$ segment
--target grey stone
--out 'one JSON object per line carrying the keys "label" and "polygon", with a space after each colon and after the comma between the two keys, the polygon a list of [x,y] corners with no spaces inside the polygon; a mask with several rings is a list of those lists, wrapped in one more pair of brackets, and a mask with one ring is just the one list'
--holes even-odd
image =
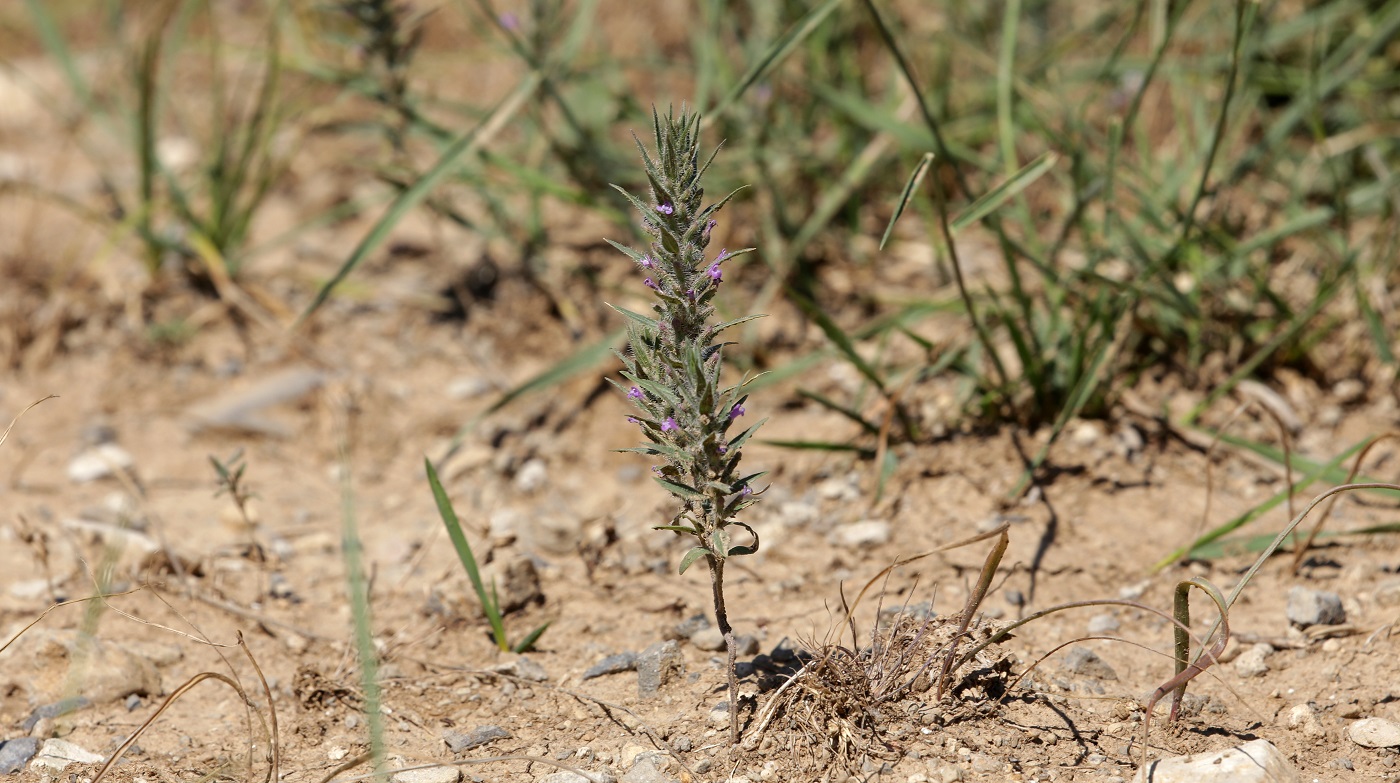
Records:
{"label": "grey stone", "polygon": [[891,527],[889,522],[882,520],[864,520],[837,529],[833,535],[834,543],[845,547],[862,548],[871,548],[888,543],[891,537]]}
{"label": "grey stone", "polygon": [[1313,590],[1300,586],[1295,586],[1289,590],[1286,613],[1288,620],[1297,627],[1302,628],[1318,625],[1338,625],[1346,622],[1346,613],[1340,597],[1332,592]]}
{"label": "grey stone", "polygon": [[638,758],[636,762],[621,778],[621,783],[680,783],[677,779],[665,774],[656,766],[656,759],[652,756],[648,755]]}
{"label": "grey stone", "polygon": [[21,647],[12,647],[0,655],[0,670],[20,670],[35,672],[33,686],[42,693],[63,676],[73,661],[83,660],[83,678],[79,686],[82,694],[94,704],[119,702],[132,693],[150,696],[163,693],[160,673],[151,661],[118,643],[86,635],[77,630],[32,629],[25,637],[26,644]]}
{"label": "grey stone", "polygon": [[457,783],[462,777],[461,770],[454,766],[435,766],[423,768],[401,770],[393,774],[391,779],[393,783]]}
{"label": "grey stone", "polygon": [[751,656],[757,654],[759,650],[759,643],[757,637],[746,634],[736,636],[736,650],[738,655],[743,656]]}
{"label": "grey stone", "polygon": [[1094,635],[1103,635],[1116,633],[1120,627],[1120,623],[1115,615],[1108,613],[1096,615],[1090,619],[1087,628],[1089,634]]}
{"label": "grey stone", "polygon": [[549,679],[548,675],[544,668],[524,655],[520,655],[516,658],[490,667],[489,671],[510,675],[523,679],[538,682],[543,682]]}
{"label": "grey stone", "polygon": [[1400,746],[1400,724],[1381,718],[1366,718],[1355,722],[1348,726],[1346,733],[1349,739],[1353,742],[1364,747],[1375,748],[1384,748]]}
{"label": "grey stone", "polygon": [[1064,660],[1064,668],[1069,672],[1076,675],[1102,680],[1118,680],[1118,675],[1109,665],[1092,650],[1086,647],[1076,646],[1070,649]]}
{"label": "grey stone", "polygon": [[717,627],[705,627],[690,635],[689,640],[692,645],[701,650],[712,651],[720,650],[726,648],[724,637]]}
{"label": "grey stone", "polygon": [[630,651],[607,656],[589,669],[582,676],[581,680],[588,680],[601,676],[635,670],[637,666],[638,654]]}
{"label": "grey stone", "polygon": [[510,559],[499,566],[500,578],[492,582],[498,585],[498,592],[501,613],[511,613],[522,609],[531,604],[543,604],[545,600],[542,590],[538,570],[533,559],[527,556],[518,556]]}
{"label": "grey stone", "polygon": [[730,725],[729,702],[725,701],[718,704],[708,712],[708,718],[709,723],[717,727],[727,727]]}
{"label": "grey stone", "polygon": [[1265,661],[1266,657],[1274,652],[1274,647],[1265,643],[1258,643],[1241,653],[1232,664],[1237,674],[1242,677],[1254,677],[1259,676],[1270,670]]}
{"label": "grey stone", "polygon": [[308,367],[294,368],[279,371],[240,388],[233,389],[190,407],[185,414],[187,428],[194,432],[210,428],[242,430],[265,435],[284,436],[291,432],[285,425],[259,415],[263,409],[300,398],[323,384],[326,377],[324,373]]}
{"label": "grey stone", "polygon": [[702,614],[698,614],[690,617],[674,626],[671,638],[680,639],[688,639],[702,629],[710,627],[711,623],[706,615]]}
{"label": "grey stone", "polygon": [[1260,739],[1221,752],[1196,754],[1154,761],[1141,768],[1134,779],[1134,783],[1298,783],[1300,777],[1281,752],[1268,741]]}
{"label": "grey stone", "polygon": [[60,771],[72,763],[89,764],[101,763],[106,760],[102,755],[94,753],[66,740],[52,738],[46,740],[30,765],[31,769],[37,771],[45,768]]}
{"label": "grey stone", "polygon": [[23,722],[22,727],[26,732],[31,731],[40,720],[52,719],[92,705],[91,700],[84,696],[76,696],[40,706],[33,710],[29,717]]}
{"label": "grey stone", "polygon": [[34,757],[38,750],[40,742],[37,737],[20,737],[0,743],[0,774],[12,774],[22,771],[25,765]]}
{"label": "grey stone", "polygon": [[115,443],[105,443],[85,449],[68,464],[67,471],[69,479],[76,483],[86,483],[111,477],[119,473],[129,473],[135,467],[135,461],[131,454]]}
{"label": "grey stone", "polygon": [[446,732],[443,736],[444,741],[452,752],[459,753],[501,739],[511,738],[511,733],[499,726],[488,724],[475,728],[468,732]]}
{"label": "grey stone", "polygon": [[678,644],[673,640],[652,644],[639,655],[636,663],[638,675],[638,692],[641,697],[646,698],[655,695],[660,688],[673,677],[684,673],[684,661]]}
{"label": "grey stone", "polygon": [[538,779],[538,783],[617,783],[617,777],[606,771],[595,772],[583,770],[559,770]]}

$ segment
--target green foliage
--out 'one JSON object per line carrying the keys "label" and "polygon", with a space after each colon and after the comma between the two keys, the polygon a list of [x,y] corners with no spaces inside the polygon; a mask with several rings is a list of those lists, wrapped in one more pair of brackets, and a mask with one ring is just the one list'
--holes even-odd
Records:
{"label": "green foliage", "polygon": [[441,484],[435,469],[430,460],[424,459],[426,475],[440,515],[456,551],[490,626],[494,640],[501,651],[521,653],[529,651],[548,628],[549,622],[539,626],[513,645],[509,641],[495,585],[488,591],[481,577],[477,562],[466,538],[452,504]]}

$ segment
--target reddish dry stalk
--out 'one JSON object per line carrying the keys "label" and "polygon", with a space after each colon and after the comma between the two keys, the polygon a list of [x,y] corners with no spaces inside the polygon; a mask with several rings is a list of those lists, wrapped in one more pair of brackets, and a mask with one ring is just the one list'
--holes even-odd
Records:
{"label": "reddish dry stalk", "polygon": [[726,643],[728,659],[727,671],[729,690],[729,706],[731,737],[731,745],[738,745],[738,725],[737,680],[735,669],[737,654],[737,646],[733,631],[727,617],[723,593],[723,560],[710,554],[707,558],[709,565],[717,625]]}

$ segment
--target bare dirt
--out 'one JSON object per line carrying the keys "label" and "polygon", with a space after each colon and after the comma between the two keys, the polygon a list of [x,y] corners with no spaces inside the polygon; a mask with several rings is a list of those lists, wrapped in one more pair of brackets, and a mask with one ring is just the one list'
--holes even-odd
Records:
{"label": "bare dirt", "polygon": [[[0,425],[43,396],[0,448],[0,628],[12,643],[0,660],[0,739],[59,736],[105,757],[169,703],[110,774],[117,780],[262,779],[274,744],[283,779],[314,783],[367,751],[367,728],[346,576],[344,521],[351,513],[363,541],[382,691],[385,745],[394,765],[459,762],[467,780],[537,780],[569,767],[638,780],[1130,780],[1143,751],[1143,698],[1171,676],[1171,625],[1161,616],[1121,605],[1067,610],[1021,628],[953,679],[964,688],[935,700],[928,641],[948,637],[993,541],[932,554],[880,578],[845,623],[842,606],[894,562],[1007,525],[1010,543],[973,636],[1061,602],[1127,597],[1169,613],[1176,583],[1200,576],[1228,591],[1253,560],[1245,554],[1151,569],[1204,528],[1252,509],[1286,486],[1281,467],[1165,425],[1157,410],[1181,414],[1204,397],[1167,369],[1142,379],[1107,419],[1071,423],[1030,493],[1010,494],[1048,433],[968,428],[956,416],[961,380],[949,375],[908,386],[901,399],[927,435],[919,443],[890,443],[899,463],[881,492],[871,454],[750,446],[745,461],[771,484],[750,520],[764,542],[758,555],[733,561],[727,584],[731,620],[758,645],[741,657],[744,745],[728,745],[723,653],[677,639],[684,670],[644,697],[634,671],[582,679],[600,659],[679,637],[677,627],[713,611],[704,569],[674,574],[687,543],[653,528],[672,513],[640,457],[612,451],[636,444],[622,399],[601,380],[606,362],[478,418],[501,394],[617,330],[620,320],[600,302],[640,303],[641,286],[598,240],[622,229],[571,215],[531,274],[485,241],[415,216],[301,332],[283,327],[369,226],[367,217],[309,233],[292,249],[260,260],[238,283],[247,296],[231,304],[169,278],[147,281],[136,262],[90,232],[9,194],[0,282]],[[1396,750],[1359,747],[1344,732],[1359,717],[1400,718],[1400,560],[1393,535],[1327,539],[1294,575],[1288,556],[1267,563],[1232,611],[1229,658],[1268,642],[1262,673],[1229,662],[1194,680],[1181,721],[1171,726],[1159,706],[1147,750],[1155,758],[1269,739],[1308,780],[1400,780]],[[1301,423],[1294,453],[1324,462],[1366,437],[1400,427],[1394,388],[1328,387],[1284,370],[1268,380]],[[754,393],[748,415],[770,418],[762,436],[879,446],[850,422],[796,393],[799,388],[881,412],[850,366],[828,355],[800,374]],[[505,619],[513,638],[550,623],[529,659],[546,673],[543,682],[494,646],[424,481],[423,457],[435,459],[486,571],[524,604]],[[327,160],[366,151],[323,147],[297,164],[258,230],[272,236],[363,186]],[[822,270],[836,316],[853,292],[939,295],[927,253],[883,265]],[[735,352],[761,369],[781,368],[826,347],[821,334],[780,301]],[[71,153],[44,147],[39,113],[1,127],[16,156],[59,192],[91,194],[93,173]],[[1289,627],[1284,607],[1294,585],[1339,594],[1346,623],[1312,634]],[[106,440],[132,456],[131,471],[91,481],[69,479],[71,461]],[[1337,504],[1329,530],[1397,522],[1395,502],[1356,495]],[[210,461],[241,451],[253,500],[248,520],[218,488]],[[883,656],[865,657],[878,610],[928,602],[936,619],[898,623]],[[937,346],[970,339],[965,321],[948,315],[910,327]],[[21,771],[18,781],[89,780],[99,765],[77,764],[60,772]],[[1252,410],[1231,431],[1276,444],[1272,422]],[[825,660],[834,680],[781,686],[807,660]],[[448,739],[491,725],[508,735],[456,753]],[[764,284],[758,266],[725,279],[743,302]],[[1372,450],[1365,472],[1393,477],[1397,445]],[[1085,636],[1102,665],[1062,649],[1018,680],[1043,654]],[[241,684],[255,711],[226,683],[212,678],[167,701],[200,672],[218,672]],[[77,696],[88,704],[26,726],[36,709]],[[92,595],[98,582],[119,593],[102,612],[93,603],[51,605]],[[1195,594],[1193,627],[1203,634],[1215,617],[1208,599]],[[917,361],[908,343],[867,348],[887,360]],[[1243,532],[1278,531],[1287,518],[1280,505]],[[1226,398],[1205,419],[1220,425],[1239,399]],[[264,727],[275,709],[275,744]],[[250,398],[286,397],[262,408]]]}
{"label": "bare dirt", "polygon": [[[1126,412],[1071,427],[1037,491],[1008,501],[1034,434],[951,432],[933,443],[893,445],[900,462],[879,500],[870,459],[754,445],[747,462],[770,472],[771,487],[752,517],[764,546],[729,569],[729,602],[738,632],[758,639],[742,687],[758,701],[741,712],[753,750],[734,751],[710,711],[725,698],[722,654],[680,640],[685,673],[642,698],[634,672],[580,679],[601,658],[674,638],[677,624],[711,610],[704,572],[673,574],[685,542],[649,528],[668,519],[664,493],[647,482],[645,462],[609,450],[632,445],[623,405],[592,370],[488,416],[441,466],[447,486],[489,571],[526,557],[537,569],[541,596],[506,618],[513,636],[550,622],[531,658],[549,677],[537,683],[484,672],[515,658],[496,651],[430,499],[421,460],[442,457],[458,428],[495,399],[495,389],[524,381],[578,346],[536,293],[507,276],[490,302],[473,303],[465,324],[399,303],[332,305],[311,333],[291,345],[215,318],[180,345],[159,349],[117,327],[3,383],[5,417],[45,394],[59,394],[24,417],[0,451],[4,484],[3,613],[8,639],[55,600],[89,596],[118,527],[135,527],[161,547],[154,554],[117,556],[110,589],[135,589],[89,619],[103,643],[156,663],[159,686],[129,701],[116,691],[39,727],[107,755],[189,678],[208,670],[236,675],[264,717],[269,705],[236,641],[241,633],[273,692],[283,777],[314,781],[367,748],[342,549],[343,510],[348,501],[364,541],[382,680],[387,749],[406,763],[517,756],[462,769],[475,780],[536,780],[563,765],[624,775],[637,754],[663,751],[665,775],[699,780],[758,779],[916,779],[1013,780],[1128,779],[1141,749],[1141,699],[1170,676],[1170,627],[1162,617],[1123,607],[1076,609],[1023,627],[999,651],[1015,675],[1053,647],[1085,635],[1095,614],[1115,617],[1122,642],[1085,641],[1110,667],[1068,670],[1061,650],[996,701],[1002,678],[936,703],[926,675],[900,699],[813,727],[822,699],[793,702],[758,733],[759,717],[784,676],[774,648],[866,647],[876,608],[930,603],[938,617],[956,618],[991,542],[933,555],[893,571],[855,610],[855,632],[840,622],[842,603],[894,561],[1009,523],[1010,547],[982,615],[993,626],[1060,602],[1129,596],[1167,611],[1175,581],[1199,575],[1228,590],[1251,560],[1245,555],[1151,571],[1151,566],[1198,530],[1211,460],[1215,523],[1255,506],[1284,485],[1278,467],[1223,450],[1211,459],[1151,418]],[[1230,616],[1236,637],[1275,645],[1264,673],[1246,678],[1227,664],[1194,681],[1186,717],[1169,727],[1161,709],[1150,742],[1153,757],[1222,747],[1260,736],[1278,744],[1309,780],[1389,779],[1396,752],[1357,747],[1342,732],[1355,717],[1400,718],[1394,623],[1399,564],[1390,537],[1353,537],[1316,550],[1296,577],[1283,556],[1266,565]],[[250,740],[259,771],[267,741],[232,689],[210,679],[176,701],[127,753],[117,779],[246,778]],[[83,627],[88,606],[58,608],[7,652],[1,724],[13,738],[36,707],[88,692],[93,668],[46,635]],[[322,372],[324,383],[262,413],[268,432],[200,427],[190,418],[221,396],[256,387],[292,367]],[[1316,422],[1334,402],[1322,393],[1293,400],[1307,424],[1300,453],[1323,459],[1396,419],[1386,400],[1350,405],[1331,428]],[[753,396],[750,411],[771,416],[767,437],[852,439],[851,424],[775,385]],[[1294,584],[1341,594],[1348,623],[1324,639],[1290,630],[1283,606]],[[68,464],[102,426],[134,459],[132,480],[69,481]],[[228,496],[218,497],[209,455],[224,458],[243,448],[254,526],[245,525]],[[1394,506],[1355,498],[1341,501],[1330,526],[1340,530],[1394,520]],[[803,376],[803,385],[831,395],[851,393],[844,368],[833,360]],[[454,755],[443,736],[495,724],[511,736]],[[365,284],[383,291],[423,273],[420,261],[369,274]],[[1289,726],[1292,709],[1313,705],[1316,724]],[[888,523],[888,535],[849,538],[867,521]],[[1278,529],[1281,509],[1246,530]],[[1198,632],[1215,615],[1196,598]],[[1238,426],[1267,438],[1263,420]],[[1367,460],[1385,470],[1394,449]],[[1195,396],[1176,390],[1173,408]]]}

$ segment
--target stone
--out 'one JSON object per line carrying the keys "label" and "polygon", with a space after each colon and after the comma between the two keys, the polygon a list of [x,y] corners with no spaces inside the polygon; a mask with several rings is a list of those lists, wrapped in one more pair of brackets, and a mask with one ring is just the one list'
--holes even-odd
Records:
{"label": "stone", "polygon": [[516,658],[490,667],[489,671],[510,675],[531,681],[542,682],[549,680],[548,674],[542,666],[524,655],[520,655]]}
{"label": "stone", "polygon": [[240,388],[230,390],[190,407],[185,413],[185,426],[192,432],[210,429],[240,430],[261,435],[284,436],[290,434],[290,429],[281,423],[261,416],[263,409],[300,398],[322,385],[326,379],[325,373],[309,367],[293,367],[276,372]]}
{"label": "stone", "polygon": [[1120,623],[1115,615],[1108,613],[1096,615],[1090,619],[1087,628],[1089,635],[1104,635],[1116,633],[1120,627]]}
{"label": "stone", "polygon": [[450,731],[443,734],[444,741],[452,752],[459,753],[491,742],[500,739],[507,739],[512,737],[511,733],[499,726],[490,724],[477,727],[468,732],[460,732]]}
{"label": "stone", "polygon": [[1271,645],[1264,643],[1258,643],[1243,652],[1233,661],[1232,665],[1238,675],[1244,678],[1257,677],[1269,671],[1269,667],[1264,660],[1275,651]]}
{"label": "stone", "polygon": [[128,474],[135,468],[135,461],[131,454],[115,443],[104,443],[83,450],[68,464],[67,471],[69,479],[75,483],[87,483],[115,476],[119,472]]}
{"label": "stone", "polygon": [[644,699],[655,695],[661,687],[673,678],[684,673],[684,661],[678,643],[673,640],[652,644],[639,655],[636,664],[638,676],[638,693]]}
{"label": "stone", "polygon": [[672,630],[672,634],[670,638],[679,639],[688,639],[698,631],[702,629],[710,627],[711,623],[706,615],[702,614],[696,614],[677,624]]}
{"label": "stone", "polygon": [[705,627],[692,634],[689,638],[690,643],[699,649],[707,651],[716,651],[725,649],[726,645],[723,635],[716,627]]}
{"label": "stone", "polygon": [[1117,680],[1118,676],[1115,670],[1092,650],[1086,647],[1076,646],[1071,648],[1065,657],[1064,662],[1065,670],[1076,675],[1102,680]]}
{"label": "stone", "polygon": [[430,767],[401,770],[393,774],[391,779],[393,783],[457,783],[462,777],[461,770],[454,766],[434,766]]}
{"label": "stone", "polygon": [[92,705],[91,700],[84,696],[76,696],[40,706],[34,709],[26,720],[22,723],[22,728],[26,731],[31,731],[43,719],[53,719],[87,707]]}
{"label": "stone", "polygon": [[1288,719],[1288,727],[1301,731],[1305,735],[1311,737],[1320,737],[1325,735],[1326,731],[1321,723],[1318,712],[1313,705],[1306,703],[1294,706],[1289,712]]}
{"label": "stone", "polygon": [[1233,748],[1214,753],[1202,753],[1154,761],[1139,770],[1133,783],[1300,783],[1299,775],[1286,758],[1274,745],[1263,739],[1258,739]]}
{"label": "stone", "polygon": [[[0,655],[0,669],[13,677],[23,672],[25,686],[32,688],[37,701],[47,694],[61,693],[66,687],[74,687],[93,704],[119,703],[132,694],[151,696],[163,693],[160,673],[152,662],[119,643],[86,635],[77,630],[52,630],[37,628],[24,635],[22,644],[12,646]],[[81,677],[77,681],[69,682],[70,669]]]}
{"label": "stone", "polygon": [[546,463],[542,459],[534,458],[523,463],[515,474],[514,483],[517,490],[525,494],[532,494],[544,487],[548,480],[548,472]]}
{"label": "stone", "polygon": [[738,656],[751,656],[757,654],[760,648],[758,639],[752,635],[745,634],[736,636],[736,651]]}
{"label": "stone", "polygon": [[1286,612],[1288,620],[1297,627],[1304,628],[1319,625],[1340,625],[1346,621],[1346,613],[1340,597],[1335,593],[1310,589],[1300,586],[1295,586],[1289,590]]}
{"label": "stone", "polygon": [[607,771],[594,772],[583,770],[559,770],[538,779],[538,783],[617,783],[617,778]]}
{"label": "stone", "polygon": [[636,762],[620,779],[622,783],[680,783],[677,779],[665,774],[658,766],[656,757],[651,753],[640,757]]}
{"label": "stone", "polygon": [[22,771],[26,764],[34,757],[38,750],[40,742],[38,738],[30,736],[11,739],[0,743],[0,774],[12,774]]}
{"label": "stone", "polygon": [[99,764],[105,761],[105,757],[87,750],[75,744],[62,739],[52,738],[46,740],[30,764],[30,769],[37,772],[46,769],[61,771],[71,763],[90,764]]}
{"label": "stone", "polygon": [[891,527],[889,522],[882,520],[864,520],[837,529],[833,534],[833,543],[841,546],[857,548],[872,548],[888,543],[891,537]]}
{"label": "stone", "polygon": [[1381,718],[1366,718],[1356,721],[1347,727],[1346,734],[1351,741],[1364,747],[1379,748],[1400,747],[1400,724]]}
{"label": "stone", "polygon": [[624,652],[605,657],[585,672],[580,679],[587,680],[602,676],[635,670],[637,666],[638,655],[634,652]]}
{"label": "stone", "polygon": [[506,614],[518,611],[531,604],[543,604],[545,599],[541,586],[539,574],[533,558],[521,555],[510,559],[499,567],[500,578],[491,582],[496,585],[501,613]]}
{"label": "stone", "polygon": [[710,710],[707,717],[710,724],[717,727],[730,727],[729,702],[725,701],[718,704]]}

